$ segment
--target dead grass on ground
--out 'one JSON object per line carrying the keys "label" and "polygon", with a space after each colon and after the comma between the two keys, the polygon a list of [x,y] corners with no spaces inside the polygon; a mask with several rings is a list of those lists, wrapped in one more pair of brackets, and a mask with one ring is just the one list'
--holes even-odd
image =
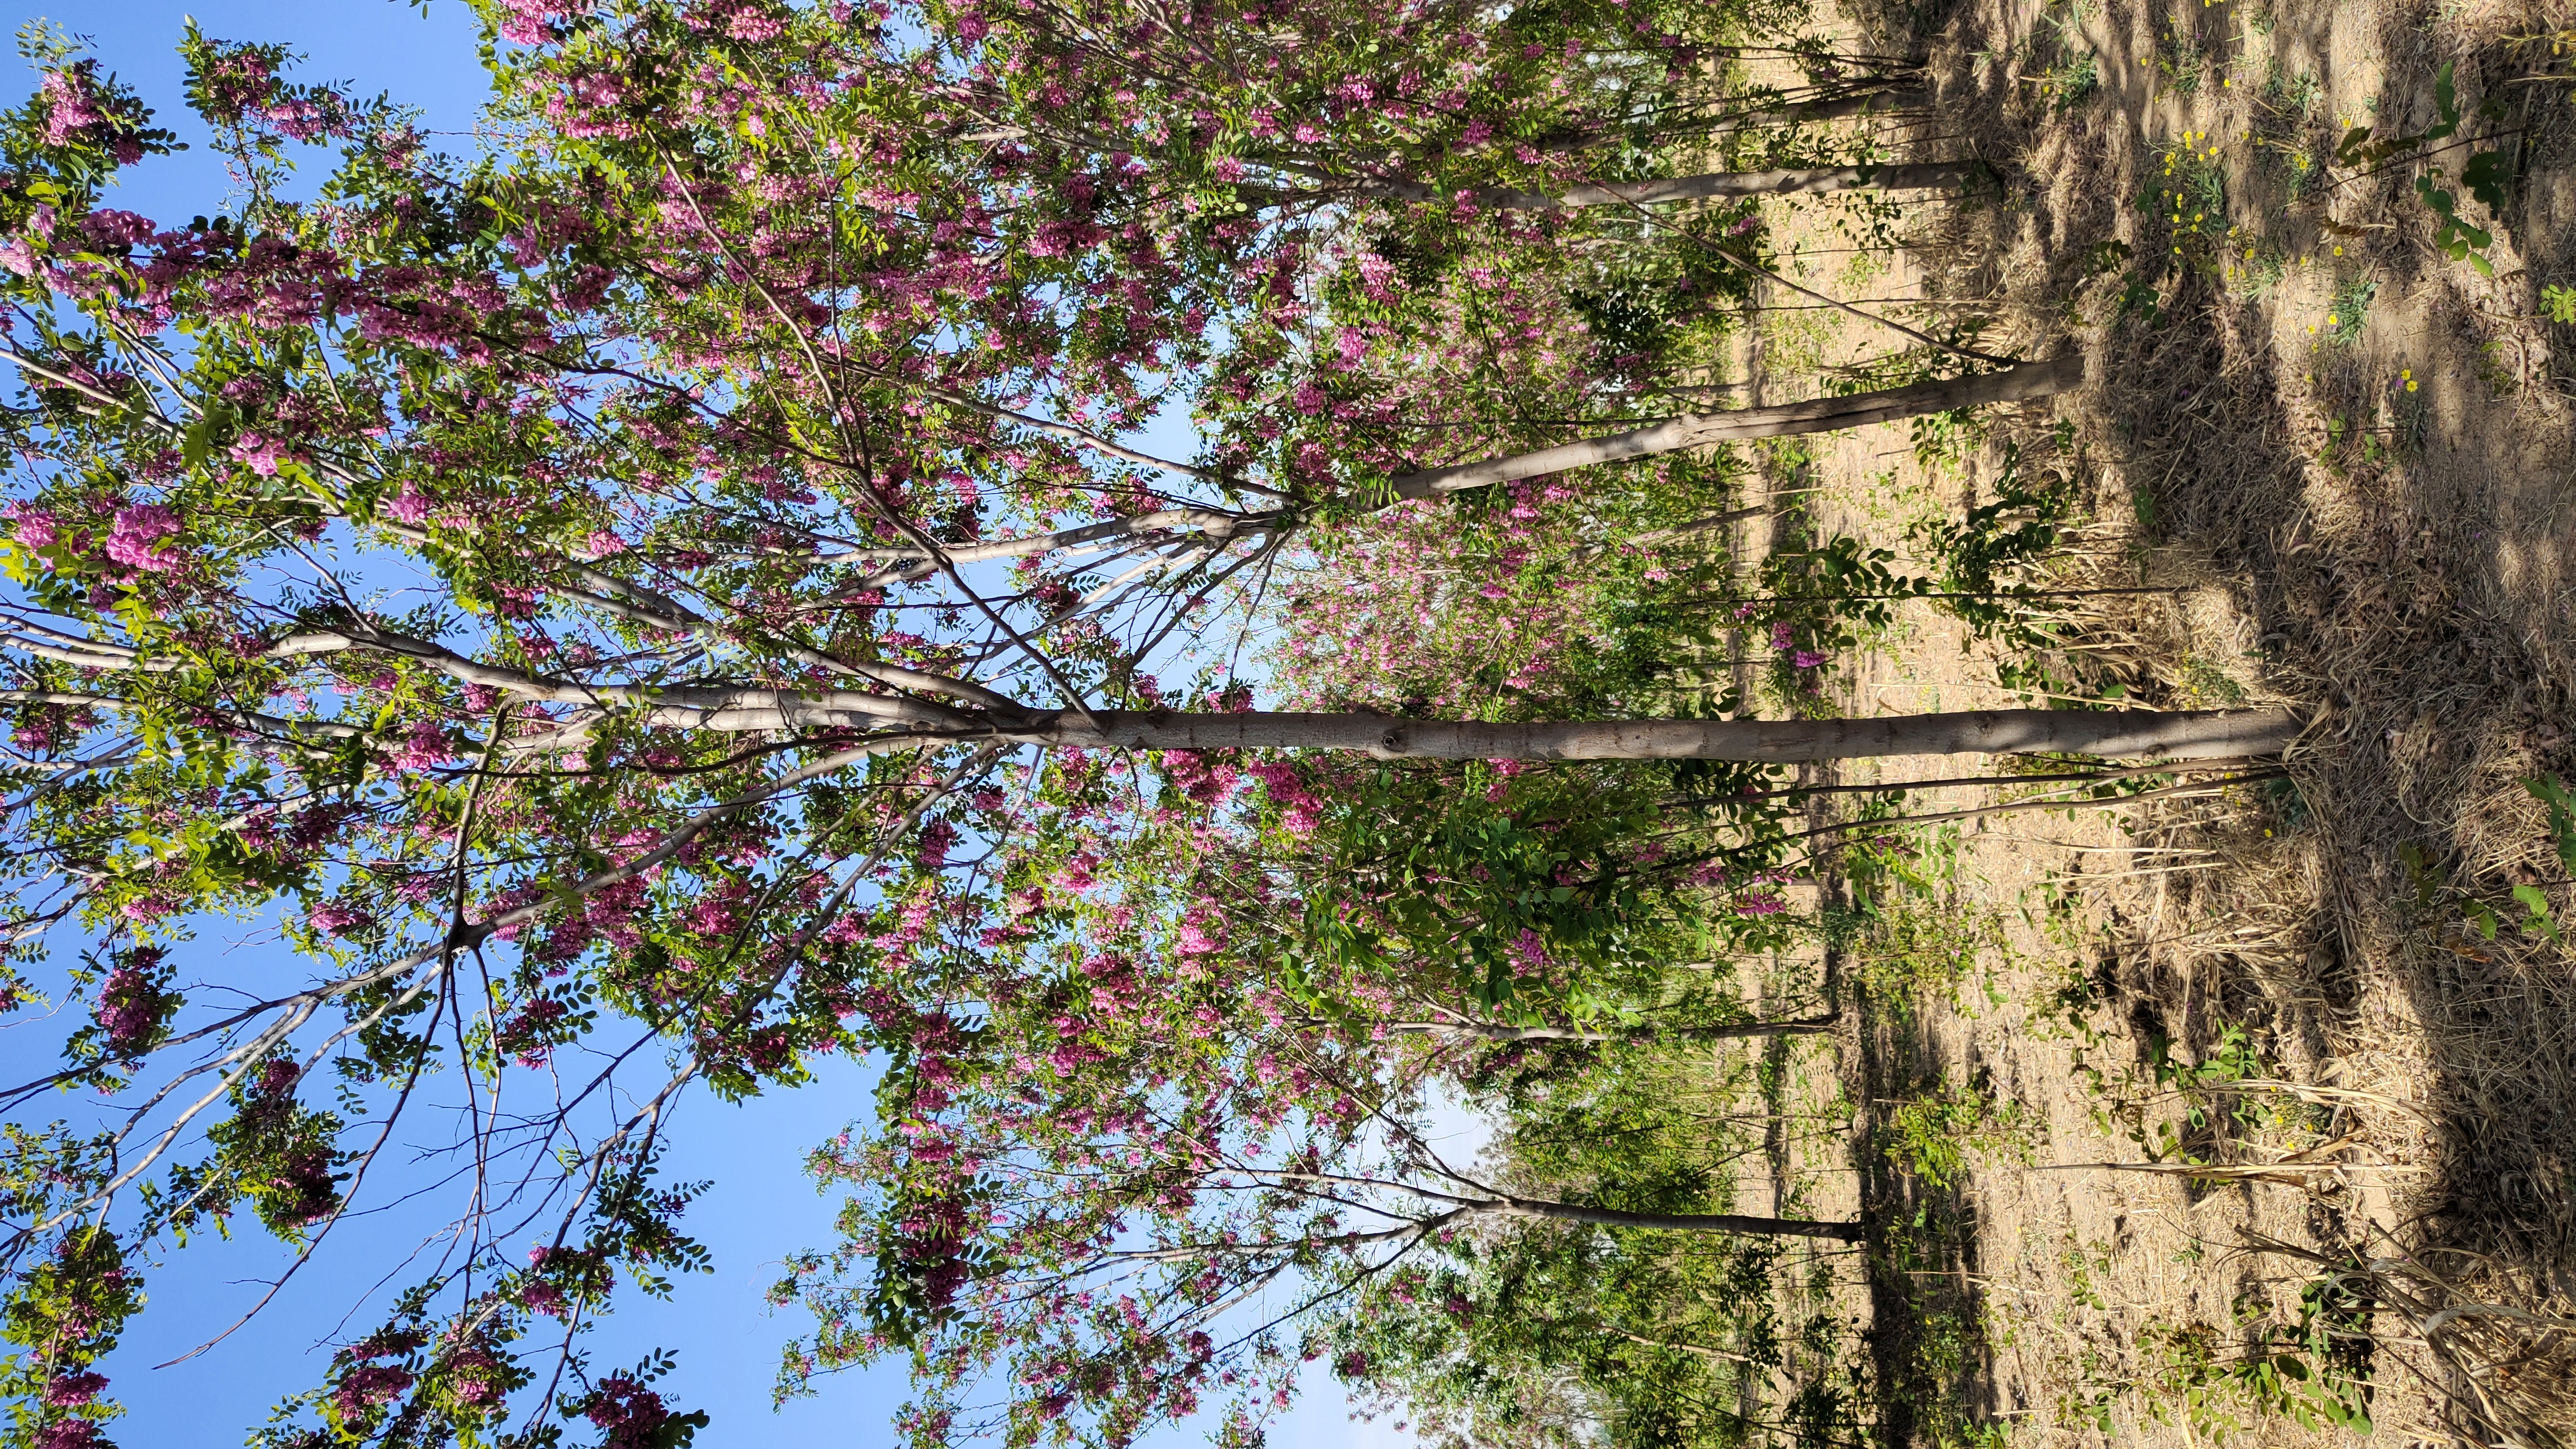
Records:
{"label": "dead grass on ground", "polygon": [[[2176,803],[1995,819],[1967,829],[1962,891],[2018,923],[1965,1004],[1856,1047],[1858,1097],[1900,1074],[1978,1075],[2031,1115],[2040,1168],[1988,1161],[1955,1197],[1963,1246],[1946,1271],[1983,1323],[1965,1424],[2021,1443],[2178,1443],[2249,1431],[2262,1443],[2344,1437],[2261,1409],[2230,1362],[2255,1323],[2294,1319],[2303,1293],[2344,1293],[2347,1348],[2367,1352],[2383,1441],[2576,1445],[2576,976],[2567,947],[2519,926],[2512,888],[2540,890],[2562,920],[2576,907],[2531,778],[2575,775],[2576,331],[2541,316],[2543,286],[2576,283],[2576,11],[2564,4],[1962,0],[1933,16],[1868,14],[1873,26],[1920,25],[1941,100],[1914,153],[1984,156],[2003,178],[1992,199],[1909,210],[1905,274],[1871,279],[1870,294],[1982,301],[2021,356],[2087,351],[2094,382],[2047,413],[2000,421],[1950,468],[1920,466],[1899,429],[1878,429],[1828,445],[1812,466],[1834,525],[1893,540],[1909,514],[1974,502],[2010,440],[2034,445],[2064,417],[2089,519],[2060,581],[2173,591],[2086,599],[2053,659],[2083,686],[2162,708],[2286,700],[2314,722],[2290,761],[2291,783]],[[2424,129],[2445,65],[2478,125],[2516,145],[2516,185],[2493,230],[2492,278],[2439,251],[2409,163],[2362,175],[2329,162],[2347,128]],[[1991,651],[1925,611],[1845,685],[1864,714],[2009,703]],[[1803,312],[1771,329],[1770,361],[1831,363],[1890,349],[1891,338]],[[2195,1099],[2169,1074],[2233,1052],[2260,1066]],[[1900,1284],[1875,1305],[1897,1315],[1932,1301]],[[2468,901],[2506,904],[2493,940],[2476,927]],[[1932,762],[1889,761],[1881,779],[1939,773]]]}

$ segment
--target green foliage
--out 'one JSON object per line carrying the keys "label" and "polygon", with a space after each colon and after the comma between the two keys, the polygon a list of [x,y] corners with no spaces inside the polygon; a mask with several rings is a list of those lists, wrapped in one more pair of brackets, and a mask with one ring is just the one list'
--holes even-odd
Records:
{"label": "green foliage", "polygon": [[2369,309],[2375,300],[2379,285],[2375,280],[2356,277],[2342,283],[2331,300],[2325,326],[2329,329],[2326,335],[2331,342],[2347,345],[2359,336],[2366,322]]}
{"label": "green foliage", "polygon": [[[2021,648],[2045,647],[2056,642],[2055,631],[2033,617],[2037,591],[2005,582],[2007,574],[2040,561],[2058,546],[2073,505],[2073,480],[2064,472],[2053,472],[2033,481],[2024,478],[2022,446],[2007,445],[2002,470],[1996,481],[1994,501],[1971,508],[1962,518],[1935,517],[1915,524],[1908,536],[1927,557],[1938,561],[1938,608],[1969,625],[1978,637]],[[2056,442],[2061,449],[2071,447],[2071,432],[2062,431]]]}
{"label": "green foliage", "polygon": [[[2421,132],[2380,137],[2370,125],[2350,128],[2336,149],[2335,160],[2345,167],[2375,167],[2408,151],[2449,139],[2458,132],[2466,119],[2458,106],[2453,62],[2444,62],[2435,78],[2436,122]],[[2483,276],[2493,276],[2493,265],[2484,253],[2495,243],[2493,233],[2460,216],[2458,191],[2438,184],[2445,168],[2435,163],[2415,178],[2414,189],[2436,220],[2432,244],[2452,261],[2466,261]],[[2503,150],[2473,152],[2462,164],[2459,183],[2492,212],[2502,208],[2514,172],[2510,156]],[[2479,116],[2494,120],[2503,114],[2501,103],[2492,96],[2479,110]]]}
{"label": "green foliage", "polygon": [[[1759,1442],[1827,1448],[1863,1433],[1866,1379],[1850,1324],[1787,1286],[1817,1265],[1800,1245],[1776,1239],[1543,1223],[1458,1233],[1382,1275],[1311,1344],[1374,1406],[1404,1413],[1424,1442],[1450,1449],[1565,1449],[1604,1444],[1637,1449],[1727,1449]],[[1564,1199],[1636,1212],[1710,1212],[1730,1208],[1724,1165],[1760,1140],[1742,1112],[1763,1076],[1749,1063],[1711,1073],[1705,1052],[1630,1046],[1611,1050],[1571,1071],[1516,1074],[1488,1100],[1504,1127],[1492,1153],[1519,1182],[1557,1184]]]}
{"label": "green foliage", "polygon": [[2540,295],[2543,313],[2550,321],[2563,325],[2576,324],[2576,288],[2561,284],[2551,284],[2542,288]]}
{"label": "green foliage", "polygon": [[[2517,883],[2508,889],[2509,904],[2455,884],[2447,867],[2421,845],[2408,841],[2398,848],[2420,908],[2447,907],[2456,911],[2484,940],[2495,941],[2507,921],[2517,921],[2522,933],[2560,943],[2563,933],[2547,890],[2530,882]],[[2555,775],[2543,775],[2523,781],[2525,787],[2545,808],[2553,853],[2569,878],[2576,878],[2576,795]]]}
{"label": "green foliage", "polygon": [[2257,1296],[2239,1298],[2233,1336],[2205,1322],[2150,1327],[2144,1340],[2158,1363],[2156,1386],[2164,1397],[2149,1404],[2160,1422],[2175,1412],[2195,1436],[2216,1444],[2251,1429],[2259,1433],[2263,1416],[2285,1420],[2310,1433],[2331,1428],[2365,1436],[2371,1433],[2372,1300],[2341,1273],[2328,1273],[2304,1284],[2297,1313],[2283,1317]]}
{"label": "green foliage", "polygon": [[2200,1166],[2216,1165],[2227,1145],[2258,1130],[2312,1130],[2317,1119],[2306,1105],[2266,1093],[2235,1090],[2236,1084],[2276,1077],[2257,1042],[2238,1024],[2228,1023],[2204,1052],[2189,1060],[2171,1039],[2150,1035],[2142,1062],[2123,1065],[2116,1074],[2107,1073],[2087,1059],[2095,1041],[2081,1020],[2091,1001],[2089,986],[2078,977],[2072,993],[2062,999],[2083,1040],[2077,1047],[2075,1069],[2096,1096],[2095,1121],[2102,1132],[2123,1136],[2147,1151],[2150,1160]]}
{"label": "green foliage", "polygon": [[[1664,844],[1645,849],[1663,826],[1662,799],[1678,774],[1691,788],[1732,795],[1767,781],[1761,768],[1695,762],[1685,767],[1565,766],[1517,776],[1497,774],[1492,766],[1431,767],[1401,764],[1365,766],[1334,782],[1335,807],[1316,842],[1332,863],[1305,887],[1301,947],[1335,968],[1397,978],[1475,1003],[1508,1019],[1536,1025],[1554,1011],[1595,1018],[1635,991],[1637,963],[1657,960],[1696,931],[1682,916]],[[1725,933],[1758,941],[1764,927],[1744,918]],[[1727,855],[1758,864],[1767,858],[1758,846],[1737,846]]]}
{"label": "green foliage", "polygon": [[2028,1165],[2035,1157],[2032,1129],[2019,1102],[1995,1102],[1991,1082],[1983,1078],[1965,1085],[1944,1080],[1925,1092],[1898,1103],[1886,1118],[1883,1152],[1888,1159],[1932,1187],[1946,1189],[1960,1185],[1974,1157],[2002,1157]]}

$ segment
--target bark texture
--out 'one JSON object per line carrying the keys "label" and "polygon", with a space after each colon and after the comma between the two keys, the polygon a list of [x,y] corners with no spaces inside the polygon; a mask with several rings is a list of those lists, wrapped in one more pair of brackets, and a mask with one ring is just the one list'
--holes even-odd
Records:
{"label": "bark texture", "polygon": [[1652,456],[1717,442],[1838,430],[1978,405],[2043,397],[2079,387],[2086,378],[2086,361],[2080,353],[2049,361],[2024,363],[1997,372],[1784,405],[1692,415],[1527,453],[1411,473],[1390,481],[1399,497],[1431,500],[1451,493],[1588,466]]}
{"label": "bark texture", "polygon": [[1642,206],[1677,201],[1729,197],[1824,193],[1862,189],[1895,190],[1943,190],[1961,186],[1983,170],[1979,162],[1961,161],[1894,165],[1871,165],[1712,173],[1629,182],[1584,184],[1553,194],[1502,187],[1470,188],[1456,193],[1413,182],[1373,182],[1363,187],[1367,192],[1417,203],[1451,202],[1460,198],[1486,210],[1556,211],[1615,205]]}
{"label": "bark texture", "polygon": [[1508,1198],[1470,1210],[1513,1216],[1580,1223],[1598,1226],[1822,1238],[1848,1242],[1859,1242],[1865,1233],[1862,1223],[1791,1219],[1731,1214],[1653,1214],[1584,1207],[1554,1201]]}
{"label": "bark texture", "polygon": [[1000,727],[1002,735],[1065,745],[1152,750],[1295,748],[1364,752],[1380,758],[1516,759],[1531,760],[1710,759],[1785,763],[1902,755],[2060,753],[2176,760],[2277,754],[2299,735],[2301,723],[2286,710],[2188,711],[2101,711],[2016,709],[1831,720],[1641,720],[1489,722],[1423,720],[1357,713],[1244,712],[1225,715],[1095,710],[1092,724],[1068,712],[1027,728]]}
{"label": "bark texture", "polygon": [[1823,1034],[1835,1030],[1841,1018],[1838,1012],[1809,1018],[1678,1027],[1643,1026],[1613,1031],[1548,1026],[1522,1027],[1475,1023],[1408,1022],[1387,1024],[1395,1032],[1429,1034],[1451,1033],[1500,1041],[1551,1041],[1598,1044],[1760,1038]]}

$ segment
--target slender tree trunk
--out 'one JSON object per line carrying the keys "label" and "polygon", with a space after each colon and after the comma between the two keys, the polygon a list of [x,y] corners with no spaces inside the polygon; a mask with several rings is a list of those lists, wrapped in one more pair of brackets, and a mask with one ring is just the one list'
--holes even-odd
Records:
{"label": "slender tree trunk", "polygon": [[1586,1043],[1639,1043],[1780,1037],[1819,1034],[1833,1030],[1840,1020],[1839,1012],[1809,1018],[1677,1027],[1641,1026],[1633,1029],[1604,1031],[1562,1027],[1518,1027],[1473,1023],[1409,1022],[1387,1024],[1389,1030],[1402,1033],[1427,1034],[1448,1032],[1500,1041],[1556,1041]]}
{"label": "slender tree trunk", "polygon": [[1499,187],[1446,190],[1415,182],[1374,181],[1357,184],[1363,193],[1419,203],[1443,203],[1462,199],[1485,210],[1556,211],[1616,205],[1642,206],[1675,201],[1729,197],[1832,193],[1851,190],[1942,190],[1961,186],[1984,169],[1977,161],[1868,165],[1715,173],[1627,182],[1582,184],[1554,194]]}
{"label": "slender tree trunk", "polygon": [[1511,456],[1420,471],[1390,480],[1400,498],[1421,499],[1587,466],[1653,456],[1717,442],[1838,430],[1983,404],[2048,396],[2080,386],[2086,378],[2086,361],[2080,353],[2049,361],[2025,363],[1997,372],[1783,405],[1690,415],[1642,427]]}
{"label": "slender tree trunk", "polygon": [[1811,123],[1925,108],[1930,104],[1930,91],[1921,84],[1907,84],[1881,90],[1859,90],[1785,104],[1770,110],[1750,113],[1733,119],[1712,134],[1728,134],[1746,128]]}
{"label": "slender tree trunk", "polygon": [[1865,1233],[1862,1223],[1793,1219],[1731,1214],[1670,1214],[1638,1213],[1578,1206],[1554,1201],[1511,1197],[1472,1206],[1470,1211],[1506,1216],[1571,1222],[1597,1226],[1822,1238],[1851,1242],[1860,1241]]}
{"label": "slender tree trunk", "polygon": [[1422,720],[1361,713],[1205,713],[1093,711],[1090,720],[1067,711],[1023,724],[996,721],[995,732],[1006,737],[1073,746],[1157,750],[1293,748],[1361,752],[1380,758],[1514,759],[1531,760],[1715,759],[1785,763],[1903,755],[2041,753],[2180,759],[2277,754],[2298,735],[2300,722],[2284,709],[2185,712],[2012,709],[1857,719],[1799,720],[1625,720],[1504,722]]}
{"label": "slender tree trunk", "polygon": [[[1424,499],[1575,467],[1651,456],[1716,442],[1830,431],[1988,403],[2042,397],[2080,386],[2086,377],[2084,358],[2072,355],[2051,361],[2026,363],[1994,373],[1776,406],[1697,414],[1537,451],[1416,472],[1391,480],[1399,498]],[[1258,509],[1237,513],[1198,507],[1181,507],[1118,518],[1057,531],[955,546],[945,551],[952,563],[1020,557],[1143,534],[1196,534],[1212,540],[1244,537],[1294,525],[1290,509]],[[936,566],[914,549],[866,550],[857,555],[882,567],[865,581],[870,585],[928,577]]]}

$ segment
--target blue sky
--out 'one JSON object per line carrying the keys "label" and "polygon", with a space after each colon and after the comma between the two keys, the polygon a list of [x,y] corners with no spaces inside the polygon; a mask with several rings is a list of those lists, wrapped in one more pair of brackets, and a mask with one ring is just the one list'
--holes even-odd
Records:
{"label": "blue sky", "polygon": [[[688,1224],[715,1252],[716,1273],[684,1282],[670,1305],[627,1296],[623,1310],[593,1342],[602,1363],[630,1362],[653,1344],[679,1352],[678,1399],[715,1417],[700,1446],[794,1446],[805,1449],[888,1443],[887,1412],[903,1395],[899,1374],[845,1379],[774,1414],[767,1399],[782,1343],[800,1326],[793,1316],[773,1317],[761,1300],[782,1252],[828,1242],[832,1209],[798,1168],[806,1150],[867,1109],[865,1069],[841,1062],[814,1088],[736,1108],[698,1097],[679,1111],[668,1176],[713,1181]],[[11,27],[43,16],[90,40],[92,51],[198,147],[131,171],[112,203],[166,222],[218,209],[228,181],[181,102],[176,42],[189,13],[214,38],[288,42],[306,57],[298,78],[340,80],[421,108],[440,149],[466,153],[483,82],[469,13],[455,0],[434,0],[425,12],[410,0],[81,0],[43,8],[12,4]],[[139,1317],[107,1369],[130,1413],[111,1430],[128,1449],[239,1444],[282,1390],[316,1381],[330,1339],[434,1217],[398,1214],[345,1224],[327,1251],[260,1318],[184,1365],[153,1369],[229,1325],[284,1263],[272,1242],[257,1236],[180,1251],[148,1278],[156,1310]],[[1328,1388],[1303,1404],[1273,1440],[1281,1448],[1403,1442],[1387,1428],[1350,1425],[1340,1395]],[[281,945],[223,946],[212,932],[194,953],[204,972],[231,980],[303,974]],[[1172,457],[1191,452],[1185,422],[1162,419],[1145,444]],[[42,1069],[23,1035],[0,1046],[21,1068]],[[0,95],[13,102],[34,77],[19,71]],[[1165,1434],[1163,1446],[1193,1442],[1197,1435]]]}

